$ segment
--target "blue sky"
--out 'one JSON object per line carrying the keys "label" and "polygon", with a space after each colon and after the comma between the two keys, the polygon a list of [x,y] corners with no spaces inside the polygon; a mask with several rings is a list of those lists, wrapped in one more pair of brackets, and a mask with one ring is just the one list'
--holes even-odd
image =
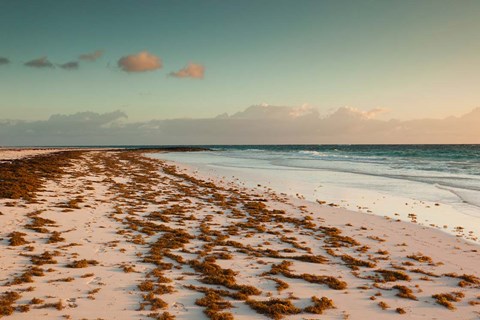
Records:
{"label": "blue sky", "polygon": [[[11,63],[0,65],[0,119],[44,120],[53,114],[69,114],[85,111],[104,113],[119,110],[124,111],[132,122],[154,119],[213,117],[226,112],[232,114],[252,105],[264,103],[281,106],[299,106],[307,104],[326,114],[344,105],[362,109],[385,108],[390,111],[382,117],[405,119],[430,117],[436,118],[465,113],[480,105],[480,1],[288,1],[278,0],[234,1],[228,0],[206,1],[1,1],[0,6],[0,57],[8,58]],[[153,71],[133,73],[123,71],[117,65],[119,58],[144,51],[161,58],[163,66]],[[24,63],[45,56],[55,65],[78,60],[79,55],[103,49],[104,55],[94,62],[80,61],[78,70],[26,67]],[[183,69],[190,61],[204,66],[205,74],[202,79],[167,77],[169,73]]]}

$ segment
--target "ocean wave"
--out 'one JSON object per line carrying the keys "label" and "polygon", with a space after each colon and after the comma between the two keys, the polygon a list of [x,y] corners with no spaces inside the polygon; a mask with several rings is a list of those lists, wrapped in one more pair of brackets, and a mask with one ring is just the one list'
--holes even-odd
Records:
{"label": "ocean wave", "polygon": [[319,156],[319,157],[327,155],[328,154],[317,151],[306,150],[302,150],[297,153],[302,154],[315,156]]}
{"label": "ocean wave", "polygon": [[387,163],[350,162],[349,164],[336,162],[303,160],[281,159],[269,162],[274,166],[280,166],[298,169],[315,170],[321,170],[364,175],[419,182],[431,184],[441,184],[455,188],[461,188],[476,191],[480,191],[480,178],[473,175],[463,173],[456,173],[434,170],[421,170],[415,167],[411,168],[402,167],[394,168]]}
{"label": "ocean wave", "polygon": [[[480,208],[480,191],[452,187],[439,184],[435,184],[435,186],[439,189],[448,191],[452,193],[462,200],[463,202],[477,207]],[[480,215],[480,210],[479,212],[479,217]]]}
{"label": "ocean wave", "polygon": [[436,183],[457,187],[472,189],[480,189],[480,146],[397,146],[353,146],[340,145],[332,146],[299,145],[295,146],[226,146],[222,155],[230,158],[260,161],[264,161],[274,166],[281,166],[309,170],[326,170],[387,177],[427,183],[431,184]]}

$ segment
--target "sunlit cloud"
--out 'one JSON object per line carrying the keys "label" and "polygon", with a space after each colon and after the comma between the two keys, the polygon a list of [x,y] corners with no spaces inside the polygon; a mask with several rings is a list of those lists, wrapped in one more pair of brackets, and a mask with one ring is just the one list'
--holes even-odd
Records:
{"label": "sunlit cloud", "polygon": [[75,61],[70,61],[72,62],[69,62],[59,65],[62,69],[71,70],[75,70],[79,68],[79,63]]}
{"label": "sunlit cloud", "polygon": [[194,63],[189,63],[187,66],[176,72],[172,72],[168,75],[179,78],[186,78],[203,79],[204,77],[205,72],[205,68],[203,65]]}
{"label": "sunlit cloud", "polygon": [[299,118],[304,117],[314,118],[318,118],[318,111],[315,109],[306,105],[298,107],[280,106],[274,106],[264,103],[263,104],[251,106],[242,111],[236,113],[228,117],[232,119],[258,120],[262,119],[275,120],[290,120]]}
{"label": "sunlit cloud", "polygon": [[389,110],[385,108],[376,108],[365,111],[350,107],[341,107],[343,108],[338,108],[331,116],[344,118],[351,117],[352,117],[364,119],[372,119],[376,118],[380,114],[388,112]]}
{"label": "sunlit cloud", "polygon": [[93,62],[100,58],[103,55],[104,51],[102,50],[98,50],[90,53],[82,54],[79,57],[80,60],[88,61]]}
{"label": "sunlit cloud", "polygon": [[162,68],[162,62],[160,57],[154,55],[146,51],[143,51],[136,54],[128,55],[123,57],[118,60],[118,65],[123,71],[128,72],[141,72],[152,71]]}
{"label": "sunlit cloud", "polygon": [[389,110],[385,108],[377,108],[371,109],[366,111],[351,107],[341,107],[336,110],[332,115],[332,117],[337,118],[357,118],[366,120],[369,119],[374,119],[379,115],[388,112]]}
{"label": "sunlit cloud", "polygon": [[46,58],[48,57],[43,57],[36,59],[27,62],[23,65],[30,67],[39,68],[54,68],[54,65]]}
{"label": "sunlit cloud", "polygon": [[365,116],[369,119],[372,119],[377,117],[378,115],[390,112],[390,109],[386,108],[375,108],[366,112]]}
{"label": "sunlit cloud", "polygon": [[10,60],[9,59],[4,57],[0,57],[0,65],[5,65],[10,63]]}
{"label": "sunlit cloud", "polygon": [[312,115],[310,114],[314,113],[316,114],[317,112],[313,107],[307,104],[305,104],[299,107],[294,107],[289,114],[289,115],[293,117],[293,118],[300,117],[307,115]]}

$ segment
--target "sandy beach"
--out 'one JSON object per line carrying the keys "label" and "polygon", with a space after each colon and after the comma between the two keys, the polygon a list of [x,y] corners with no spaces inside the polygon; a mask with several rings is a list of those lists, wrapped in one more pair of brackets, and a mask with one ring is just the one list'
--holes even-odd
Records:
{"label": "sandy beach", "polygon": [[58,149],[44,149],[40,148],[36,149],[16,148],[0,148],[0,161],[6,161],[24,158],[27,158],[39,155],[42,155],[52,153],[58,151]]}
{"label": "sandy beach", "polygon": [[141,151],[101,150],[36,150],[8,151],[0,149],[0,287],[0,318],[11,319],[365,319],[480,319],[479,245],[436,229],[387,217],[376,216],[278,194],[263,188],[248,188],[235,181],[227,181],[215,176],[200,176],[167,162],[147,157]]}

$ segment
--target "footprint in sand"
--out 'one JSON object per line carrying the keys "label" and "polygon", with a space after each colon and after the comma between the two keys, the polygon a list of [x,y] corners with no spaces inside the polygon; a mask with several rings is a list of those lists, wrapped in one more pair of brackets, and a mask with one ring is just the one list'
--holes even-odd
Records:
{"label": "footprint in sand", "polygon": [[175,302],[172,306],[173,309],[183,311],[187,311],[187,308],[185,308],[184,304],[177,302]]}
{"label": "footprint in sand", "polygon": [[97,248],[96,250],[95,248],[95,253],[102,253],[106,252],[106,249],[104,248]]}
{"label": "footprint in sand", "polygon": [[75,303],[77,299],[75,298],[70,298],[65,301],[68,302],[68,306],[71,308],[75,308],[78,307],[78,304]]}
{"label": "footprint in sand", "polygon": [[99,282],[103,279],[100,277],[96,277],[92,279],[88,281],[87,280],[87,284],[90,284],[94,282]]}

